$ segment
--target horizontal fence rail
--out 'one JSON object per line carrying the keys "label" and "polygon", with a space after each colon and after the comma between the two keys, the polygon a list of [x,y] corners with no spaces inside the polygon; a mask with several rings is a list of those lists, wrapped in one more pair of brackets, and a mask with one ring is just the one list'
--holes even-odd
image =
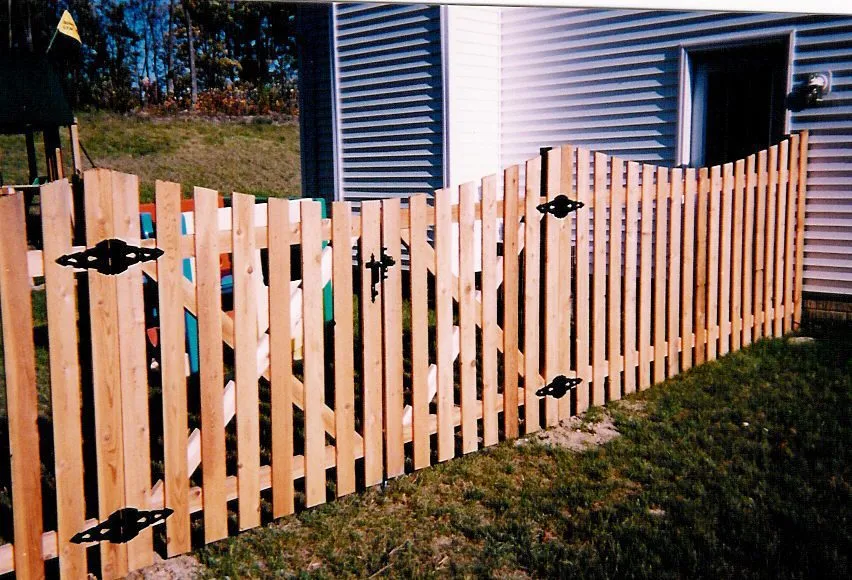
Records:
{"label": "horizontal fence rail", "polygon": [[[41,187],[42,250],[28,250],[21,195],[0,195],[0,290],[5,398],[0,424],[8,432],[10,485],[12,501],[0,521],[0,571],[28,578],[44,576],[44,561],[55,559],[64,578],[84,578],[88,570],[113,579],[153,562],[154,551],[171,556],[424,467],[551,426],[594,405],[616,400],[765,337],[792,331],[801,318],[804,199],[807,167],[807,132],[734,163],[701,169],[655,167],[565,145],[481,181],[409,198],[333,204],[234,195],[224,205],[216,191],[195,187],[189,212],[178,184],[157,181],[154,208],[139,210],[137,177],[101,169],[87,171],[77,190],[65,179]],[[127,536],[93,550],[93,529],[112,526]],[[30,286],[44,277],[44,305],[37,306]],[[85,216],[85,228],[71,226],[73,214]],[[33,332],[46,315],[47,333]]]}

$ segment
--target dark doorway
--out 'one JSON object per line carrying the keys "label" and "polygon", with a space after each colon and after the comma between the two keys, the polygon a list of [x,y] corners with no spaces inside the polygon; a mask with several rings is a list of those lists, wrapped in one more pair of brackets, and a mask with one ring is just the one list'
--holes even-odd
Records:
{"label": "dark doorway", "polygon": [[780,39],[753,44],[694,52],[690,55],[693,81],[692,99],[693,126],[691,165],[709,166],[735,161],[778,142],[784,135],[788,58],[788,41]]}

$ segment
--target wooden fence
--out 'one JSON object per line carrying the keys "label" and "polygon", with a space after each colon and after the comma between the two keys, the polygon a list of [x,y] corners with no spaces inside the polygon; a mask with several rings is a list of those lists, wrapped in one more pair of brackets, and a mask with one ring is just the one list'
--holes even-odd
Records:
{"label": "wooden fence", "polygon": [[[330,219],[322,219],[318,202],[271,199],[261,204],[249,195],[234,194],[229,208],[218,208],[217,192],[196,187],[192,234],[181,234],[180,185],[156,183],[156,239],[141,240],[137,177],[98,168],[84,175],[85,246],[71,243],[71,187],[65,179],[42,187],[43,251],[27,250],[21,195],[0,195],[0,285],[12,501],[0,556],[0,572],[33,579],[44,574],[44,560],[56,559],[63,578],[83,578],[89,568],[110,579],[151,563],[155,549],[170,556],[359,489],[554,424],[591,406],[615,400],[762,338],[790,331],[800,319],[807,134],[801,134],[737,163],[702,169],[671,169],[639,164],[565,145],[547,153],[545,180],[540,156],[526,163],[523,189],[517,165],[482,180],[428,196],[362,202],[356,215],[350,202],[333,203]],[[163,255],[114,275],[59,265],[56,259],[116,238]],[[125,507],[174,512],[125,543],[73,543],[71,538]],[[45,277],[50,385],[37,384],[31,297],[31,281]],[[200,372],[187,377],[184,314],[197,317]],[[561,219],[536,208],[562,192],[586,205]],[[220,254],[230,254],[233,265],[233,311],[223,311]],[[563,398],[537,396],[536,392],[560,375],[584,381]],[[49,396],[49,413],[39,418],[38,393]],[[303,340],[301,360],[293,360],[293,337]],[[333,304],[323,303],[323,287],[332,282]],[[325,324],[323,310],[333,306],[333,323]],[[152,323],[159,328],[155,349],[150,340]],[[190,259],[192,281],[184,274]]]}

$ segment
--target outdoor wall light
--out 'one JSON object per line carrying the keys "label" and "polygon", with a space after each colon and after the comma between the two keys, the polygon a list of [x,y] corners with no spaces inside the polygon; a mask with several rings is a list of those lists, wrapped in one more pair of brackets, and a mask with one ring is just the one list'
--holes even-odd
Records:
{"label": "outdoor wall light", "polygon": [[831,72],[825,72],[823,73],[813,73],[809,75],[806,85],[807,97],[807,104],[812,105],[822,100],[826,95],[830,93],[831,85]]}

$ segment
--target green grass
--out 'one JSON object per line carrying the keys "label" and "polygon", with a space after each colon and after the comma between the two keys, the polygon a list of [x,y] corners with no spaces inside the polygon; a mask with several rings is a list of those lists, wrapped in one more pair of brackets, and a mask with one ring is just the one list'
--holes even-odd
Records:
{"label": "green grass", "polygon": [[852,335],[848,332],[798,346],[783,340],[768,340],[696,369],[636,397],[647,402],[641,413],[617,403],[610,406],[621,437],[602,447],[580,454],[533,444],[517,447],[510,443],[400,478],[383,490],[375,489],[345,498],[212,545],[197,552],[210,578],[371,576],[474,576],[604,578],[625,577],[658,578],[848,578],[852,542],[849,459],[852,438],[847,416],[852,404]]}
{"label": "green grass", "polygon": [[[253,122],[211,120],[193,117],[154,118],[91,112],[78,114],[80,140],[97,165],[140,176],[142,201],[153,200],[154,183],[157,179],[173,181],[183,184],[185,194],[189,194],[194,186],[208,187],[229,194],[234,190],[261,196],[299,196],[301,191],[299,127],[297,123],[275,124],[261,119]],[[0,136],[0,169],[5,183],[26,183],[28,175],[24,136]],[[71,154],[67,131],[62,131],[62,140],[66,175],[70,169]],[[36,146],[40,175],[45,173],[43,147],[38,133]],[[84,168],[91,167],[86,159]]]}

